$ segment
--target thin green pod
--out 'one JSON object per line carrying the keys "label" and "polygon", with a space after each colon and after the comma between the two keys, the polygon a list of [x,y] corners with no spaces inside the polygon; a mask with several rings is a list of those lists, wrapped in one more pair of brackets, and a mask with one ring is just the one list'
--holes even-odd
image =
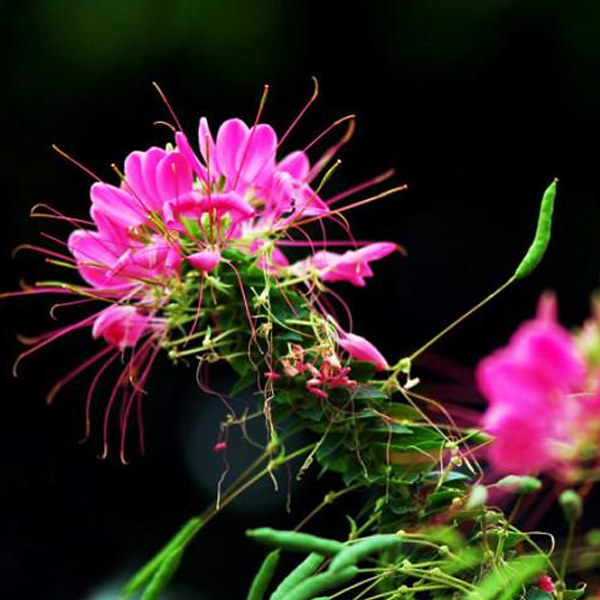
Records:
{"label": "thin green pod", "polygon": [[513,279],[518,280],[526,277],[535,269],[542,259],[550,241],[552,220],[556,191],[557,180],[555,179],[545,191],[541,203],[536,231],[534,239],[526,254],[513,275]]}
{"label": "thin green pod", "polygon": [[282,580],[271,596],[269,600],[283,600],[289,592],[309,577],[313,575],[326,559],[322,554],[312,553],[293,570]]}
{"label": "thin green pod", "polygon": [[165,588],[177,570],[181,561],[183,554],[183,548],[181,547],[172,551],[164,560],[159,568],[158,568],[149,584],[146,588],[141,600],[156,600]]}
{"label": "thin green pod", "polygon": [[312,600],[322,592],[339,587],[354,578],[358,573],[358,567],[351,566],[344,569],[332,572],[328,571],[311,577],[298,585],[286,595],[285,600]]}
{"label": "thin green pod", "polygon": [[281,531],[268,528],[258,528],[260,529],[248,530],[247,535],[259,543],[298,552],[313,552],[325,555],[334,555],[341,551],[344,547],[344,543],[337,541],[319,537],[309,534],[291,531]]}
{"label": "thin green pod", "polygon": [[166,558],[171,552],[185,544],[188,540],[202,525],[202,520],[198,517],[194,517],[186,522],[186,523],[172,539],[143,567],[130,579],[120,594],[121,598],[126,599],[140,590],[143,586],[147,584]]}
{"label": "thin green pod", "polygon": [[267,555],[262,564],[258,572],[254,578],[247,596],[247,600],[263,600],[266,591],[272,579],[279,561],[280,555],[280,550],[274,550]]}
{"label": "thin green pod", "polygon": [[356,564],[360,560],[372,554],[374,554],[389,548],[400,546],[402,542],[401,538],[395,534],[379,534],[346,547],[339,553],[335,557],[329,567],[328,571],[337,571]]}

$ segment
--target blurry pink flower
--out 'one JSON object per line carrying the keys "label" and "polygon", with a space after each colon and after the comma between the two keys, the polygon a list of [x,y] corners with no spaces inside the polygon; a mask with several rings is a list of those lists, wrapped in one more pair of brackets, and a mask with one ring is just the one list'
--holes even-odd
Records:
{"label": "blurry pink flower", "polygon": [[92,334],[94,338],[103,337],[108,344],[122,351],[127,347],[134,346],[148,328],[150,323],[150,318],[141,314],[134,306],[120,306],[116,305],[103,310],[95,320],[93,325]]}
{"label": "blurry pink flower", "polygon": [[547,469],[559,464],[563,458],[565,448],[574,443],[572,424],[573,410],[576,401],[571,395],[585,389],[585,366],[572,336],[557,323],[554,296],[546,295],[541,298],[536,318],[520,327],[506,347],[495,352],[480,362],[477,369],[477,381],[490,406],[483,418],[483,428],[495,436],[489,451],[490,459],[497,470],[519,474]]}
{"label": "blurry pink flower", "polygon": [[354,360],[369,362],[374,364],[377,370],[385,370],[389,368],[387,361],[381,353],[373,344],[363,337],[352,333],[340,332],[339,344]]}

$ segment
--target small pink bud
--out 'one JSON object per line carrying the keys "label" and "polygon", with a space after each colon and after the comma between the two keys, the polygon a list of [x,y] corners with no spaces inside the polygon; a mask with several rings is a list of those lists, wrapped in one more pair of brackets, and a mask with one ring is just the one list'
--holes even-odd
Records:
{"label": "small pink bud", "polygon": [[214,452],[218,453],[223,451],[227,449],[227,443],[223,441],[215,444],[213,448]]}
{"label": "small pink bud", "polygon": [[218,265],[221,259],[221,253],[217,250],[205,249],[187,257],[187,260],[197,269],[204,272],[210,272]]}
{"label": "small pink bud", "polygon": [[550,576],[546,575],[540,575],[538,585],[540,589],[546,592],[550,593],[554,592],[555,588],[554,584]]}
{"label": "small pink bud", "polygon": [[274,371],[267,371],[265,375],[268,381],[274,381],[280,379],[281,375]]}
{"label": "small pink bud", "polygon": [[313,394],[322,399],[326,399],[328,398],[328,394],[323,390],[319,388],[309,385],[306,386],[307,391],[308,391]]}
{"label": "small pink bud", "polygon": [[355,360],[370,362],[374,364],[377,370],[387,370],[389,366],[386,360],[379,350],[370,342],[363,337],[350,333],[345,333],[340,331],[339,345]]}

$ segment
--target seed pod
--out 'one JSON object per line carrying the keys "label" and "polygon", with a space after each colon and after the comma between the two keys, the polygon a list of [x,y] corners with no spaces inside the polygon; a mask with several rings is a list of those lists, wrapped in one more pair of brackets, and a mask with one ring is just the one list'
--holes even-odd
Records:
{"label": "seed pod", "polygon": [[280,531],[269,528],[259,528],[247,532],[247,535],[262,544],[299,552],[313,552],[324,555],[335,555],[344,548],[344,544],[338,541],[318,537],[313,535],[291,531]]}
{"label": "seed pod", "polygon": [[312,600],[320,593],[340,586],[352,579],[358,574],[358,570],[354,565],[341,570],[333,571],[328,571],[314,576],[301,583],[288,593],[284,600]]}
{"label": "seed pod", "polygon": [[519,265],[513,276],[514,279],[521,279],[527,277],[537,266],[541,260],[548,246],[550,240],[553,210],[556,193],[556,188],[557,180],[555,179],[545,191],[542,199],[535,236],[533,241],[526,254]]}
{"label": "seed pod", "polygon": [[169,554],[180,547],[187,542],[202,525],[202,520],[198,517],[194,517],[189,520],[167,544],[167,545],[139,570],[135,574],[129,581],[121,592],[120,597],[126,599],[141,589],[152,577]]}
{"label": "seed pod", "polygon": [[289,574],[285,579],[284,578],[269,599],[272,600],[282,600],[286,597],[287,593],[294,589],[301,583],[314,574],[324,561],[324,556],[312,552],[308,557],[293,570]]}
{"label": "seed pod", "polygon": [[266,591],[271,581],[278,563],[279,562],[280,552],[278,549],[269,553],[264,560],[258,572],[254,578],[247,597],[247,600],[263,600]]}
{"label": "seed pod", "polygon": [[148,586],[146,588],[141,600],[156,600],[162,592],[178,569],[183,553],[183,548],[180,547],[171,552],[164,560],[154,575]]}
{"label": "seed pod", "polygon": [[395,534],[382,534],[375,535],[354,544],[348,546],[335,557],[329,567],[328,571],[337,571],[356,564],[358,561],[367,556],[392,547],[398,547],[402,542],[401,538]]}

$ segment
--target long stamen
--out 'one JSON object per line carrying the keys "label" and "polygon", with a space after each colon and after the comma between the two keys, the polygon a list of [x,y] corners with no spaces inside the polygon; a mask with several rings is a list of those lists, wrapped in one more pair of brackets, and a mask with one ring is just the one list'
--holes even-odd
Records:
{"label": "long stamen", "polygon": [[95,180],[101,183],[101,179],[98,176],[85,166],[55,144],[52,144],[51,148],[64,158],[82,170]]}
{"label": "long stamen", "polygon": [[155,89],[159,95],[169,112],[176,124],[179,131],[184,131],[172,107],[165,94],[156,81],[152,81],[152,85]]}
{"label": "long stamen", "polygon": [[46,404],[52,404],[58,393],[70,382],[85,370],[103,357],[113,349],[109,346],[108,346],[94,355],[68,374],[55,383],[46,396]]}
{"label": "long stamen", "polygon": [[277,148],[279,148],[304,115],[309,108],[316,100],[319,94],[319,84],[317,79],[315,76],[311,76],[313,83],[314,87],[313,92],[309,100],[294,119],[291,124],[281,137],[278,143]]}
{"label": "long stamen", "polygon": [[391,178],[395,173],[395,169],[389,169],[383,173],[369,180],[356,185],[326,200],[326,204],[331,205],[338,202],[343,199],[364,190],[379,184]]}
{"label": "long stamen", "polygon": [[120,356],[120,352],[116,351],[111,347],[110,349],[113,350],[113,354],[108,359],[100,368],[95,375],[90,386],[86,399],[85,412],[85,431],[84,436],[80,442],[81,443],[89,439],[91,431],[91,406],[94,393],[100,379],[104,373],[116,359]]}
{"label": "long stamen", "polygon": [[60,338],[69,333],[90,325],[96,317],[95,314],[75,324],[62,328],[58,331],[43,341],[19,355],[13,364],[12,373],[14,377],[18,377],[18,368],[23,359],[36,352],[52,342]]}
{"label": "long stamen", "polygon": [[[79,225],[96,226],[93,221],[77,218],[67,216],[47,204],[42,203],[38,203],[31,208],[29,215],[32,218],[40,218],[64,220],[75,226]],[[36,212],[40,208],[48,210],[51,214]]]}
{"label": "long stamen", "polygon": [[[326,215],[330,216],[333,214],[341,215],[345,212],[368,204],[408,189],[408,185],[404,185],[398,186],[376,195],[353,203],[339,209],[335,209]],[[322,214],[305,219],[295,225],[305,225],[314,222],[323,218]]]}

